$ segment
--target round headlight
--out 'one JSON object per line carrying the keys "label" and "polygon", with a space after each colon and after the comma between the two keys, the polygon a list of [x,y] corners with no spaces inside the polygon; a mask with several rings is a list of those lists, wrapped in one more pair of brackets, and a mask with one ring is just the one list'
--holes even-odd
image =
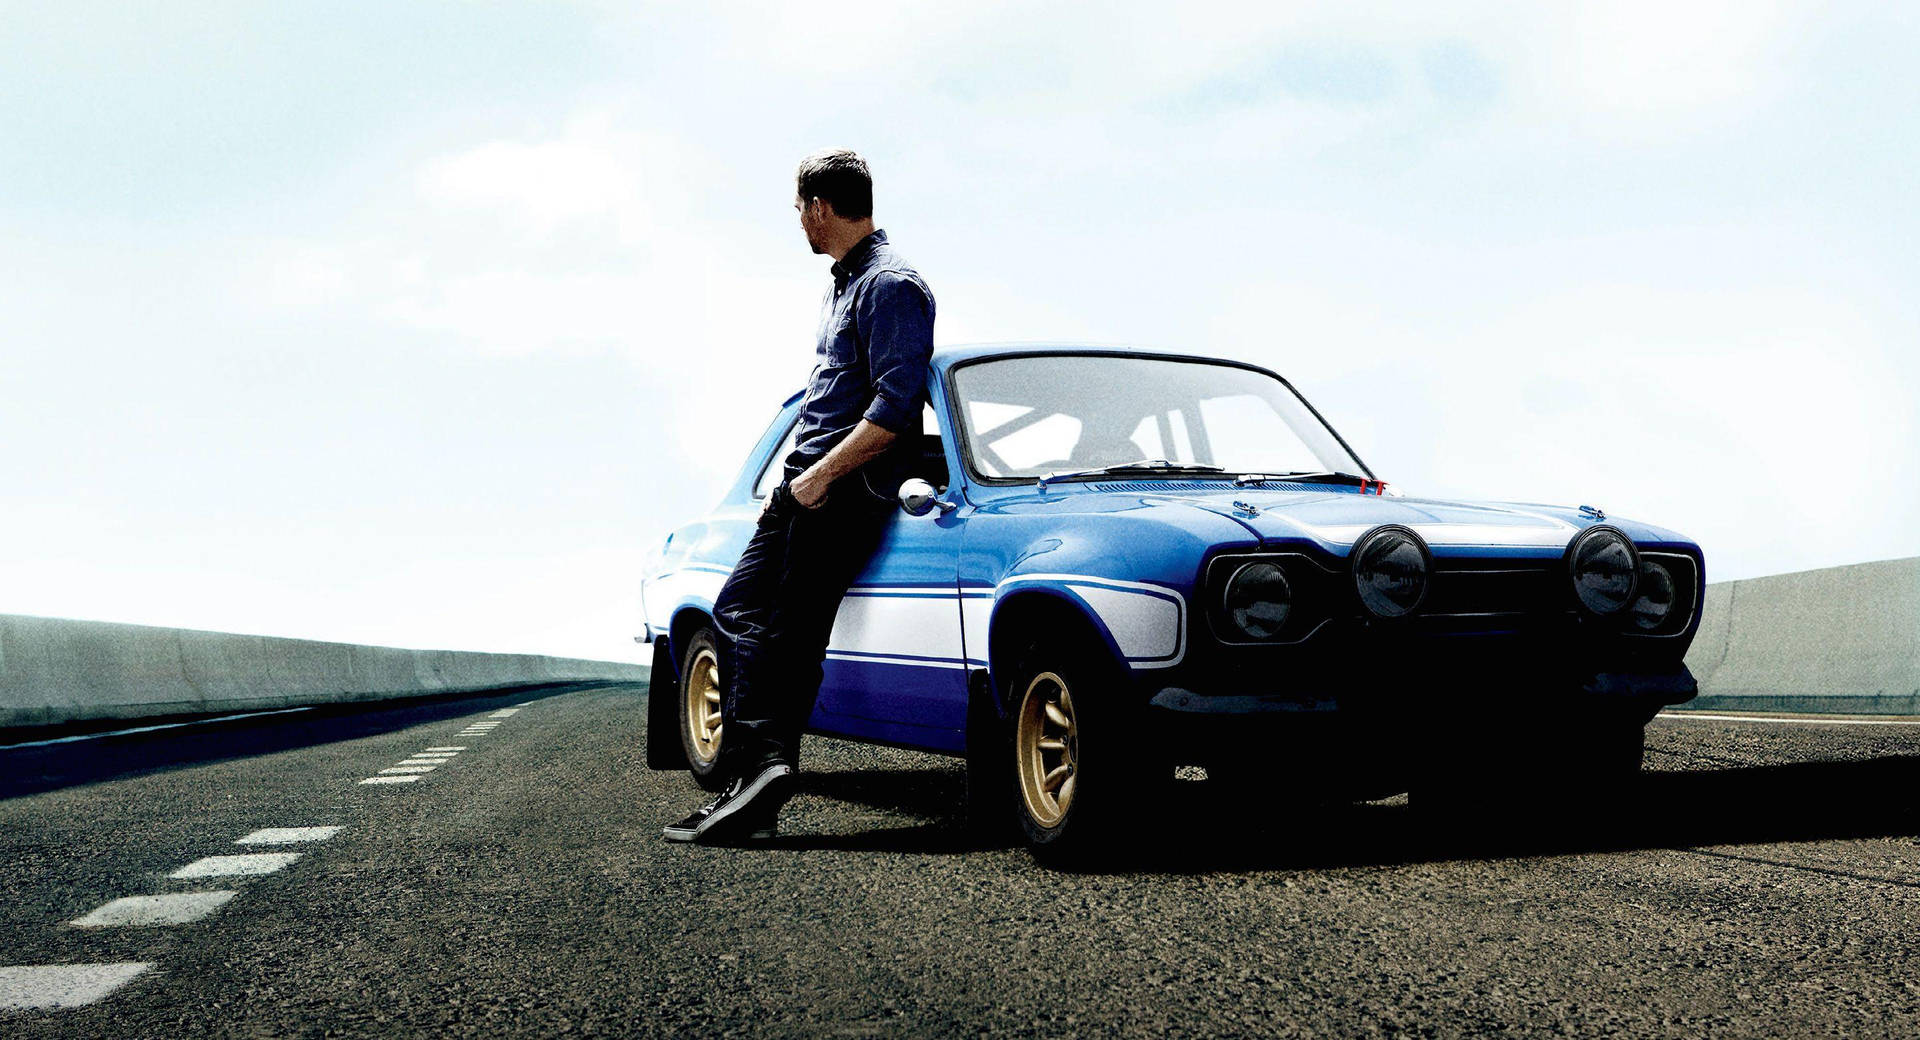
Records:
{"label": "round headlight", "polygon": [[1228,581],[1224,595],[1224,604],[1227,617],[1240,632],[1253,639],[1270,639],[1280,631],[1291,611],[1292,591],[1281,568],[1273,563],[1253,562],[1241,566]]}
{"label": "round headlight", "polygon": [[1633,604],[1639,564],[1638,555],[1631,542],[1619,531],[1610,527],[1595,526],[1582,533],[1573,543],[1569,557],[1571,574],[1575,592],[1582,606],[1597,616],[1613,616]]}
{"label": "round headlight", "polygon": [[1352,555],[1352,566],[1357,590],[1363,605],[1373,615],[1380,618],[1395,618],[1411,613],[1424,598],[1431,569],[1426,546],[1412,530],[1399,527],[1383,527],[1370,532],[1357,543]]}
{"label": "round headlight", "polygon": [[1656,631],[1668,621],[1677,599],[1675,583],[1669,571],[1658,563],[1642,562],[1639,573],[1638,594],[1634,601],[1631,615],[1634,626],[1641,631]]}

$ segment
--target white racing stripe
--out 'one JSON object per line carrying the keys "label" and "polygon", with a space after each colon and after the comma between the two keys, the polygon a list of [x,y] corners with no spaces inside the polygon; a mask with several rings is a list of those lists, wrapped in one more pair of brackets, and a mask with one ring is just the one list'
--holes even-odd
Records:
{"label": "white racing stripe", "polygon": [[261,844],[268,845],[326,841],[343,829],[339,826],[313,826],[315,827],[265,828],[256,830],[236,840],[235,844]]}
{"label": "white racing stripe", "polygon": [[81,1007],[94,1003],[154,967],[152,962],[128,962],[31,966],[0,966],[0,1010],[30,1010]]}
{"label": "white racing stripe", "polygon": [[113,901],[70,923],[79,927],[157,926],[188,923],[209,915],[231,900],[238,892],[227,890],[148,896],[126,897]]}
{"label": "white racing stripe", "polygon": [[256,876],[274,873],[300,858],[302,853],[257,853],[251,854],[209,856],[195,861],[167,876],[176,879],[235,876]]}
{"label": "white racing stripe", "polygon": [[1771,716],[1756,716],[1717,714],[1694,712],[1662,712],[1657,716],[1661,718],[1806,725],[1893,726],[1920,726],[1920,720],[1868,720],[1825,718],[1798,718]]}

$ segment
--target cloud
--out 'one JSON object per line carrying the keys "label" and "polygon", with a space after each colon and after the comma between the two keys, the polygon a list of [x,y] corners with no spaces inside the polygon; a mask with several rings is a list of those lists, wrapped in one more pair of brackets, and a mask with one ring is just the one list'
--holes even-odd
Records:
{"label": "cloud", "polygon": [[533,237],[550,236],[567,227],[586,225],[590,230],[611,231],[622,241],[640,238],[649,222],[648,192],[643,180],[649,146],[641,136],[616,132],[606,113],[593,113],[574,119],[560,136],[545,140],[495,140],[423,163],[415,175],[419,198],[430,207],[446,211],[476,211],[494,216],[505,228]]}

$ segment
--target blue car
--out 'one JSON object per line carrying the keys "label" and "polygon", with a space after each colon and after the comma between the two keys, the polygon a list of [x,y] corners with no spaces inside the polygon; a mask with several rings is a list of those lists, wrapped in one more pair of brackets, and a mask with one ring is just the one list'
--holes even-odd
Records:
{"label": "blue car", "polygon": [[[1152,352],[1069,346],[995,345],[944,348],[933,355],[916,476],[891,489],[901,507],[881,545],[838,609],[810,731],[966,758],[970,814],[1019,826],[1035,850],[1086,848],[1123,832],[1158,786],[1176,776],[1311,799],[1365,799],[1409,790],[1416,802],[1458,806],[1516,790],[1616,792],[1640,770],[1645,722],[1698,689],[1682,660],[1699,623],[1705,567],[1700,546],[1675,532],[1586,507],[1460,502],[1404,496],[1376,476],[1310,404],[1276,373],[1246,363]],[[778,482],[800,405],[797,394],[773,417],[723,500],[707,515],[674,531],[649,557],[641,585],[646,634],[654,649],[647,747],[652,768],[687,770],[708,787],[723,736],[715,596],[751,534],[764,495]]]}

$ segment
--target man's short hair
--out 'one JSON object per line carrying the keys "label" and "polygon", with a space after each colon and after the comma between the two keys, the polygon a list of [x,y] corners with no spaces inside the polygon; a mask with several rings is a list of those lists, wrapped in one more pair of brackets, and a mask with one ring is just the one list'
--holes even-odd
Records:
{"label": "man's short hair", "polygon": [[844,219],[855,220],[870,217],[872,213],[872,181],[867,162],[849,149],[827,149],[810,154],[800,162],[797,175],[797,188],[800,199],[822,198],[831,205],[835,213]]}

